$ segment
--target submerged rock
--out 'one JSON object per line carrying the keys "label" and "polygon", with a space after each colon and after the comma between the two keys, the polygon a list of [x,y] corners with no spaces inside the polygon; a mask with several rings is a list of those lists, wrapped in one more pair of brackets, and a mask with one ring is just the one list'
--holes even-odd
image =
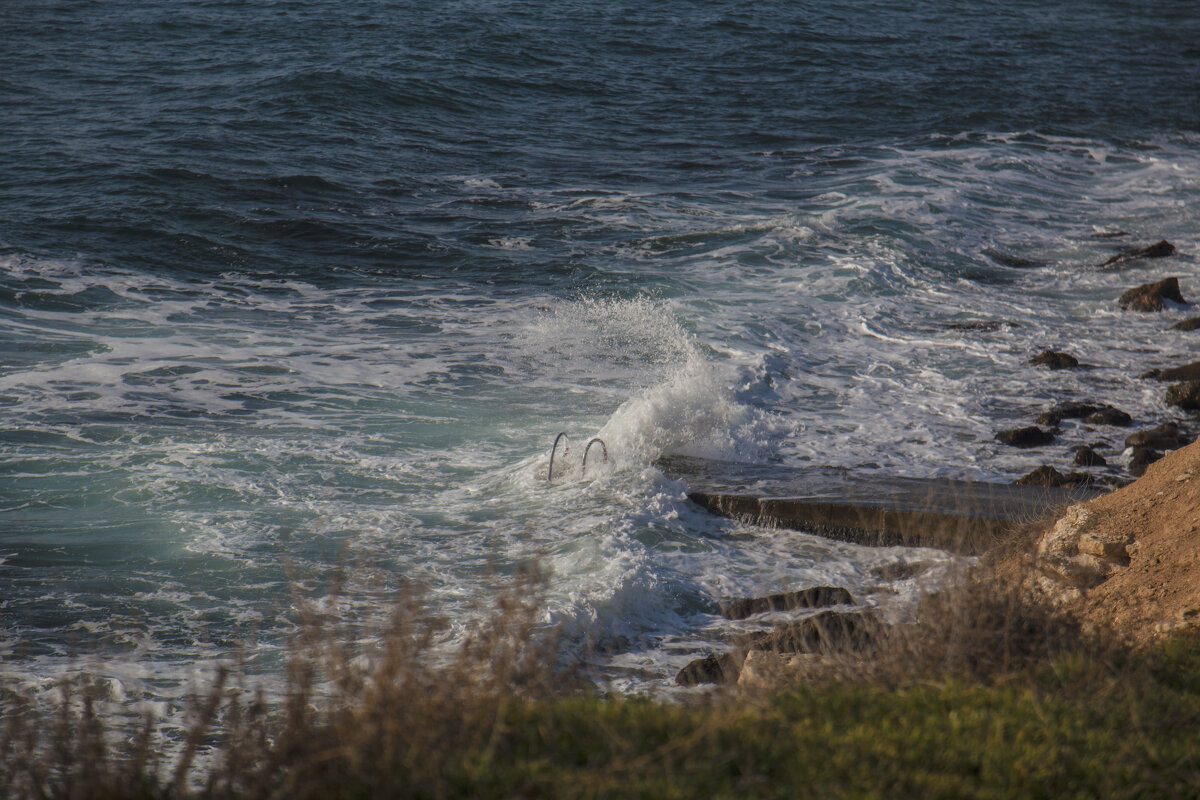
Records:
{"label": "submerged rock", "polygon": [[1110,405],[1071,401],[1055,405],[1049,410],[1040,415],[1035,421],[1040,425],[1057,426],[1063,419],[1082,419],[1091,424],[1100,424],[1120,426],[1127,426],[1133,423],[1130,415]]}
{"label": "submerged rock", "polygon": [[1035,426],[1029,426],[1021,428],[1000,431],[994,436],[995,440],[1007,445],[1025,449],[1047,445],[1055,440],[1054,432],[1044,430]]}
{"label": "submerged rock", "polygon": [[947,330],[962,331],[976,331],[993,332],[1005,327],[1018,327],[1018,323],[1012,321],[1002,320],[983,320],[979,321],[974,321],[953,323],[949,323],[944,326]]}
{"label": "submerged rock", "polygon": [[1171,330],[1192,331],[1200,329],[1200,317],[1195,317],[1183,320],[1171,326]]}
{"label": "submerged rock", "polygon": [[839,587],[820,586],[797,591],[770,595],[765,597],[736,600],[722,610],[723,617],[733,620],[744,619],[752,615],[772,611],[783,611],[839,605],[853,605],[855,601],[847,589]]}
{"label": "submerged rock", "polygon": [[1148,258],[1160,258],[1170,256],[1176,253],[1176,249],[1169,241],[1161,240],[1156,243],[1148,246],[1127,251],[1115,255],[1103,262],[1100,266],[1107,266],[1129,260]]}
{"label": "submerged rock", "polygon": [[1075,357],[1068,354],[1047,349],[1030,359],[1030,363],[1037,366],[1045,366],[1052,370],[1069,369],[1078,368],[1079,362]]}
{"label": "submerged rock", "polygon": [[1167,404],[1177,406],[1186,410],[1200,410],[1200,380],[1194,380],[1175,384],[1168,388],[1164,399]]}
{"label": "submerged rock", "polygon": [[1186,303],[1180,292],[1177,277],[1169,277],[1157,282],[1144,284],[1129,290],[1124,293],[1119,300],[1119,304],[1122,309],[1144,312],[1153,312],[1162,311],[1165,307],[1164,299],[1182,304]]}

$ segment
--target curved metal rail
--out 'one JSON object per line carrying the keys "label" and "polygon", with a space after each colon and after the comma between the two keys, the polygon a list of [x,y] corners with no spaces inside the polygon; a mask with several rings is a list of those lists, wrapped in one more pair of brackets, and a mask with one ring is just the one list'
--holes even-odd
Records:
{"label": "curved metal rail", "polygon": [[[553,478],[553,471],[555,456],[560,441],[567,438],[566,432],[560,432],[555,438],[551,453],[547,477],[548,482],[552,484]],[[565,448],[564,455],[569,451]],[[585,463],[586,461],[586,451],[585,453]],[[568,442],[568,449],[569,447],[569,440]]]}
{"label": "curved metal rail", "polygon": [[588,455],[593,444],[600,444],[602,449],[603,463],[607,463],[608,459],[607,447],[604,441],[597,437],[590,440],[585,448],[582,465],[582,473],[586,475],[586,470]]}

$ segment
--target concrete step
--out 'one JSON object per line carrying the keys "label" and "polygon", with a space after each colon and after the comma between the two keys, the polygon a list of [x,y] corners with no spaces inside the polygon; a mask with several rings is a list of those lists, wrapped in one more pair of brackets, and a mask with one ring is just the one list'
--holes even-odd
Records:
{"label": "concrete step", "polygon": [[667,476],[685,481],[690,499],[711,512],[766,526],[795,529],[835,539],[873,546],[922,546],[970,554],[983,552],[1017,527],[1099,494],[1098,490],[1049,488],[937,478],[917,478],[858,473],[836,468],[793,467],[710,460],[676,456],[661,458],[657,465]]}

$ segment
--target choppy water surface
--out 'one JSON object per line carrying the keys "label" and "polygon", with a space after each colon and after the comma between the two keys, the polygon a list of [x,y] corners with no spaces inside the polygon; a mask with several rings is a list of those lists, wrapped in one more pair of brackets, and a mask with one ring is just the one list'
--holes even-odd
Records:
{"label": "choppy water surface", "polygon": [[[874,594],[873,567],[903,559],[952,568],[938,553],[869,550],[708,517],[653,462],[668,453],[1006,481],[1047,460],[1066,466],[1066,444],[1106,439],[1118,454],[1124,431],[1070,429],[1054,452],[1003,450],[991,437],[1057,400],[1090,398],[1120,406],[1144,424],[1170,417],[1159,388],[1135,375],[1197,348],[1192,337],[1165,328],[1193,308],[1139,316],[1119,311],[1114,298],[1133,284],[1179,274],[1185,296],[1200,295],[1196,209],[1200,207],[1200,16],[1113,2],[910,4],[665,3],[646,9],[605,2],[295,3],[38,3],[0,9],[0,601],[5,675],[38,686],[90,659],[110,680],[115,697],[171,708],[193,675],[247,647],[252,665],[269,675],[295,623],[291,585],[318,597],[333,566],[353,564],[359,576],[342,602],[347,618],[371,620],[403,581],[423,582],[436,609],[459,621],[517,566],[537,557],[549,574],[546,618],[597,649],[598,676],[623,690],[664,687],[679,666],[729,633],[715,613],[719,599],[820,583],[842,584],[869,604],[902,602],[916,580]],[[1172,258],[1096,267],[1119,249],[1167,238],[1180,249]],[[1026,364],[1043,347],[1069,348],[1088,369],[1051,373]],[[571,438],[566,472],[547,482],[550,443],[561,430]],[[584,443],[599,435],[611,459],[579,469]]]}

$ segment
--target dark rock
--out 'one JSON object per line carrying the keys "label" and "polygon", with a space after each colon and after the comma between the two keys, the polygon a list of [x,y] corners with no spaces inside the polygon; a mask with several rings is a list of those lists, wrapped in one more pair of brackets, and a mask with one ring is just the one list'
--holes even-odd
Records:
{"label": "dark rock", "polygon": [[1125,446],[1132,448],[1140,447],[1161,450],[1175,450],[1190,443],[1191,439],[1175,422],[1166,422],[1152,429],[1145,430],[1132,434],[1125,439]]}
{"label": "dark rock", "polygon": [[1154,369],[1138,377],[1149,378],[1164,382],[1173,381],[1200,381],[1200,362],[1193,362],[1182,366],[1164,369]]}
{"label": "dark rock", "polygon": [[821,586],[792,592],[776,594],[765,597],[735,600],[721,612],[726,619],[737,620],[744,619],[752,615],[772,611],[783,611],[839,605],[852,605],[856,602],[845,588]]}
{"label": "dark rock", "polygon": [[1047,349],[1030,359],[1030,363],[1034,365],[1045,366],[1052,370],[1069,369],[1075,368],[1079,366],[1079,361],[1074,357],[1068,354]]}
{"label": "dark rock", "polygon": [[1136,477],[1141,477],[1145,472],[1148,466],[1163,457],[1163,453],[1148,447],[1135,447],[1131,456],[1129,467],[1130,474]]}
{"label": "dark rock", "polygon": [[1200,410],[1200,381],[1188,381],[1170,386],[1165,395],[1165,402],[1170,405],[1174,405],[1187,410]]}
{"label": "dark rock", "polygon": [[1075,455],[1073,463],[1076,466],[1091,467],[1107,465],[1107,460],[1102,456],[1097,453],[1089,446],[1081,446],[1075,449]]}
{"label": "dark rock", "polygon": [[683,686],[693,686],[703,684],[715,684],[736,682],[744,659],[733,653],[714,654],[692,661],[676,674],[676,683]]}
{"label": "dark rock", "polygon": [[1000,431],[993,437],[998,441],[1004,444],[1020,448],[1030,448],[1043,446],[1055,440],[1055,433],[1033,426]]}
{"label": "dark rock", "polygon": [[1092,403],[1072,401],[1058,404],[1039,416],[1035,421],[1041,425],[1057,426],[1064,419],[1081,418],[1092,424],[1098,424],[1126,426],[1132,423],[1132,418],[1126,413],[1112,406]]}
{"label": "dark rock", "polygon": [[1130,415],[1114,407],[1105,405],[1100,408],[1095,412],[1083,418],[1085,422],[1094,425],[1108,425],[1113,426],[1126,427],[1132,424],[1132,419]]}
{"label": "dark rock", "polygon": [[1044,465],[1035,469],[1026,475],[1013,482],[1017,485],[1053,487],[1054,488],[1071,488],[1092,483],[1091,476],[1084,473],[1075,473],[1063,474],[1051,466]]}
{"label": "dark rock", "polygon": [[1089,238],[1102,240],[1125,237],[1130,235],[1128,232],[1121,230],[1115,231],[1106,231],[1093,233]]}
{"label": "dark rock", "polygon": [[985,253],[995,262],[1003,266],[1019,269],[1024,269],[1045,266],[1044,262],[1026,258],[995,250]]}
{"label": "dark rock", "polygon": [[1200,317],[1193,317],[1179,322],[1171,326],[1171,330],[1190,331],[1200,329]]}
{"label": "dark rock", "polygon": [[746,650],[762,650],[785,654],[820,652],[861,649],[872,643],[883,632],[878,618],[869,613],[825,611],[797,622],[778,626],[773,631],[750,634],[740,639],[740,643]]}
{"label": "dark rock", "polygon": [[982,331],[989,332],[998,330],[1004,327],[1018,327],[1018,323],[1004,320],[997,321],[991,320],[975,321],[955,323],[949,323],[945,325],[946,330],[965,331]]}
{"label": "dark rock", "polygon": [[884,581],[897,581],[910,579],[924,572],[929,568],[929,564],[924,562],[900,562],[878,565],[870,569],[871,576],[877,580]]}
{"label": "dark rock", "polygon": [[1170,256],[1176,253],[1176,248],[1164,239],[1156,243],[1149,246],[1128,251],[1115,255],[1103,262],[1101,266],[1107,266],[1124,261],[1145,258],[1160,258]]}
{"label": "dark rock", "polygon": [[1122,309],[1144,312],[1156,312],[1165,309],[1164,299],[1173,301],[1182,304],[1186,302],[1180,292],[1177,277],[1169,277],[1157,282],[1144,284],[1129,290],[1124,293],[1119,300],[1119,304]]}

